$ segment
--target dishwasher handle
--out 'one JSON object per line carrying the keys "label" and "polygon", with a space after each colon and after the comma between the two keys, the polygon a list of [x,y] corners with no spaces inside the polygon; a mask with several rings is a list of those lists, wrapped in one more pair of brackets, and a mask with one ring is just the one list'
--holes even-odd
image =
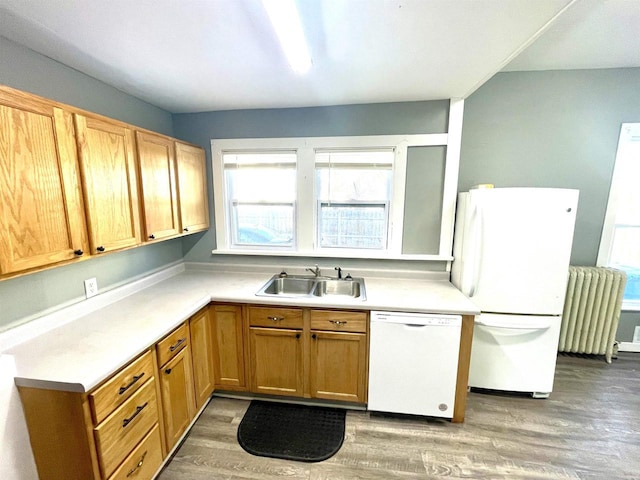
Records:
{"label": "dishwasher handle", "polygon": [[413,313],[401,312],[371,311],[371,324],[382,323],[403,325],[415,328],[425,326],[443,326],[460,327],[462,323],[462,315],[441,314]]}

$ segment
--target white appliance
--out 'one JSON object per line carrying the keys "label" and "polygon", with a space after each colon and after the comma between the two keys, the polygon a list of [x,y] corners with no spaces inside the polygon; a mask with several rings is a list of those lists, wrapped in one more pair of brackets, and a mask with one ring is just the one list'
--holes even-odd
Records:
{"label": "white appliance", "polygon": [[473,387],[506,391],[529,392],[535,397],[546,398],[553,389],[560,326],[566,288],[579,191],[570,189],[534,188],[480,188],[459,194],[454,239],[454,260],[451,277],[452,283],[471,299],[482,311],[475,321],[468,386]]}
{"label": "white appliance", "polygon": [[372,311],[370,325],[370,344],[368,410],[450,418],[453,417],[462,318],[458,315],[446,315]]}

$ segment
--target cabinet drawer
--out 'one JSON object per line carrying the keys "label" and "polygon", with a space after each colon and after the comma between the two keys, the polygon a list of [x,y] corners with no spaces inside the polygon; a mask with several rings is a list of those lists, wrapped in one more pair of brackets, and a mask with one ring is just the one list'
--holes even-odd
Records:
{"label": "cabinet drawer", "polygon": [[155,379],[151,379],[112,414],[94,430],[101,472],[104,478],[108,478],[158,421],[158,410],[155,386]]}
{"label": "cabinet drawer", "polygon": [[188,344],[189,338],[188,328],[185,323],[177,328],[171,333],[158,343],[156,347],[157,349],[158,365],[161,367],[178,353],[182,348]]}
{"label": "cabinet drawer", "polygon": [[302,329],[303,323],[302,310],[298,309],[259,307],[249,307],[249,320],[250,326]]}
{"label": "cabinet drawer", "polygon": [[311,310],[311,330],[318,330],[342,331],[351,332],[358,332],[365,333],[367,330],[367,313],[363,312],[349,312],[322,310]]}
{"label": "cabinet drawer", "polygon": [[162,461],[161,439],[159,426],[156,425],[126,459],[122,464],[108,480],[130,480],[135,479],[142,480],[151,479],[161,465]]}
{"label": "cabinet drawer", "polygon": [[129,398],[148,380],[153,377],[154,372],[151,352],[148,352],[132,362],[91,394],[88,394],[95,426],[103,421],[108,415]]}

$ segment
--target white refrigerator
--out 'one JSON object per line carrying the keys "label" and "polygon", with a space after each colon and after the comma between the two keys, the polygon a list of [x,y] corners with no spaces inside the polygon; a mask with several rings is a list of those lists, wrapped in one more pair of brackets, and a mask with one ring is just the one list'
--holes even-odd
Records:
{"label": "white refrigerator", "polygon": [[478,188],[458,195],[454,242],[454,261],[452,267],[451,282],[473,301],[481,311],[475,322],[469,374],[469,386],[486,389],[531,393],[535,398],[547,398],[553,387],[559,334],[567,281],[578,199],[579,190],[546,188]]}

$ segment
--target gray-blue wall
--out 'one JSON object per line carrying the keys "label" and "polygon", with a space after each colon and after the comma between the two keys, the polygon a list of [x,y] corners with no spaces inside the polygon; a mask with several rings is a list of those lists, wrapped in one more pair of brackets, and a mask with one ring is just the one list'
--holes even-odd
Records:
{"label": "gray-blue wall", "polygon": [[[80,301],[84,298],[84,279],[96,276],[100,292],[182,259],[181,239],[177,239],[112,254],[74,264],[0,281],[0,331],[17,322],[25,320],[43,311],[62,304]],[[169,135],[173,134],[171,114],[26,48],[0,37],[0,83],[149,129]]]}
{"label": "gray-blue wall", "polygon": [[[571,262],[575,265],[595,265],[611,181],[621,123],[640,121],[640,69],[620,69],[499,73],[466,100],[463,131],[459,183],[459,190],[463,191],[476,184],[491,183],[499,186],[566,187],[580,189],[580,196]],[[632,341],[634,327],[640,324],[640,312],[623,312],[618,333],[618,340]]]}
{"label": "gray-blue wall", "polygon": [[[448,112],[448,101],[411,102],[323,107],[226,111],[173,115],[174,133],[176,137],[205,147],[209,160],[211,156],[210,139],[332,136],[446,133],[448,124]],[[215,232],[212,227],[208,232],[185,239],[183,243],[185,260],[199,262],[215,262],[221,259],[210,254],[215,245]],[[418,268],[441,269],[442,265],[433,263],[393,262],[395,268]],[[311,262],[331,262],[326,259],[293,259],[287,259],[287,264],[307,265]],[[208,165],[208,183],[213,226],[213,191],[210,161]],[[355,268],[372,262],[348,260],[349,267]],[[387,266],[392,266],[391,262],[385,262]]]}
{"label": "gray-blue wall", "polygon": [[[466,100],[459,184],[460,192],[477,183],[493,183],[497,186],[543,186],[579,188],[580,199],[572,259],[573,264],[595,264],[614,160],[620,123],[640,121],[640,68],[578,71],[519,72],[497,74]],[[210,139],[215,138],[242,138],[432,133],[446,132],[448,101],[418,102],[290,109],[245,110],[174,115],[121,92],[103,83],[0,37],[0,83],[11,86],[166,134],[203,146],[210,159]],[[182,258],[191,261],[215,261],[210,252],[215,245],[214,230],[205,233],[114,254],[97,259],[0,282],[0,329],[12,322],[58,304],[81,298],[83,293],[82,279],[97,275],[100,288],[112,286]],[[619,339],[630,341],[635,325],[640,325],[640,313],[624,312],[619,329]],[[212,226],[213,218],[210,164],[208,173]],[[419,267],[435,268],[426,264]]]}

